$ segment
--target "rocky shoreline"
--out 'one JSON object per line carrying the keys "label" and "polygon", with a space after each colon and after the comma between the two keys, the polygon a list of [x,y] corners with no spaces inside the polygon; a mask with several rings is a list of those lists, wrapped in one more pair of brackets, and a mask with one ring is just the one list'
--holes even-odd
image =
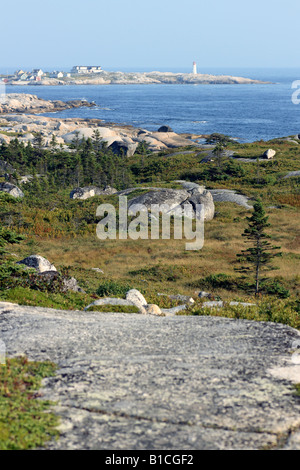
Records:
{"label": "rocky shoreline", "polygon": [[133,84],[206,84],[267,84],[271,83],[243,77],[238,77],[226,75],[217,75],[201,74],[183,73],[161,72],[156,71],[140,73],[136,72],[127,73],[121,72],[114,72],[104,71],[93,76],[84,75],[72,76],[60,79],[54,78],[42,77],[40,81],[35,82],[26,80],[12,80],[7,85],[13,85],[24,86],[28,85],[43,86],[76,85],[113,85],[120,84],[124,85]]}
{"label": "rocky shoreline", "polygon": [[81,139],[92,138],[96,129],[109,148],[110,145],[114,153],[124,152],[127,157],[133,155],[139,143],[146,143],[150,151],[156,151],[198,144],[191,139],[202,137],[186,134],[182,135],[176,133],[167,126],[162,126],[155,132],[126,125],[111,123],[105,123],[99,119],[90,119],[70,118],[64,119],[52,117],[40,116],[40,114],[55,112],[61,110],[84,106],[91,106],[95,104],[84,101],[71,101],[66,102],[58,101],[47,101],[30,94],[8,94],[4,103],[0,104],[0,143],[8,144],[15,138],[24,143],[33,142],[38,133],[42,138],[44,148],[51,148],[55,137],[55,145],[67,151],[71,150],[69,146],[76,138]]}
{"label": "rocky shoreline", "polygon": [[1,102],[0,100],[0,114],[5,114],[18,113],[22,114],[27,113],[31,114],[61,111],[67,109],[77,108],[82,107],[91,107],[95,106],[95,103],[90,103],[85,100],[70,100],[65,102],[60,100],[46,100],[39,98],[35,95],[29,94],[12,93],[6,95],[4,100]]}

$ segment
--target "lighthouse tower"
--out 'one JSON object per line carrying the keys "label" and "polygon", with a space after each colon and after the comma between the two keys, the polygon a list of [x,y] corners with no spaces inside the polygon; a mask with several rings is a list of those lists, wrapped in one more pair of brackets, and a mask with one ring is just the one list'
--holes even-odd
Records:
{"label": "lighthouse tower", "polygon": [[193,74],[196,75],[197,73],[197,66],[196,62],[193,62]]}

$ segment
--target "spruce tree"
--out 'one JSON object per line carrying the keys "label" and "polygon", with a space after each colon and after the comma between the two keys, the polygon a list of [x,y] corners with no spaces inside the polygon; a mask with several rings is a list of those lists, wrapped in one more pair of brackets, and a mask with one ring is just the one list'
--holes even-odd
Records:
{"label": "spruce tree", "polygon": [[246,238],[248,243],[253,244],[249,248],[236,255],[243,267],[235,269],[240,272],[248,274],[252,272],[255,280],[255,295],[259,295],[261,281],[265,281],[267,279],[261,277],[263,271],[275,269],[272,265],[272,260],[276,257],[281,256],[282,252],[275,251],[281,248],[278,246],[274,246],[268,241],[271,237],[265,231],[270,225],[261,201],[257,201],[254,205],[253,213],[251,217],[246,217],[249,223],[242,236]]}

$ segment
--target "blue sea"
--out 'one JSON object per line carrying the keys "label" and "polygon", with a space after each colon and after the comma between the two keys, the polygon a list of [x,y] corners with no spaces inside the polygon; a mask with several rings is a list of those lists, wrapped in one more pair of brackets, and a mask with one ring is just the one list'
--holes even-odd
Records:
{"label": "blue sea", "polygon": [[6,93],[29,93],[45,99],[60,100],[83,99],[96,102],[96,107],[67,110],[54,114],[55,117],[68,118],[96,118],[108,123],[112,122],[131,125],[152,131],[156,130],[162,125],[169,125],[176,133],[210,134],[214,132],[222,133],[237,139],[241,142],[251,142],[296,134],[300,134],[300,105],[293,104],[292,95],[296,90],[291,88],[293,82],[300,79],[300,69],[202,69],[197,72],[221,75],[232,75],[273,82],[271,84],[247,85],[112,85],[90,86],[7,86]]}

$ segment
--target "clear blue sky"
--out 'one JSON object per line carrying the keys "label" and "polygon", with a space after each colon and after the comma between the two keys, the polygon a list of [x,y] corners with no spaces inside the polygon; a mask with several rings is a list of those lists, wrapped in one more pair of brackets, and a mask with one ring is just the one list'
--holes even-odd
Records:
{"label": "clear blue sky", "polygon": [[190,67],[194,59],[200,67],[299,67],[300,34],[299,36],[300,0],[250,0],[246,2],[239,0],[48,0],[15,0],[11,2],[2,2],[0,9],[1,22],[0,35],[1,44],[0,69],[15,67],[52,67],[68,69],[74,65],[83,64],[100,65],[107,70],[142,69],[150,68],[158,70]]}

